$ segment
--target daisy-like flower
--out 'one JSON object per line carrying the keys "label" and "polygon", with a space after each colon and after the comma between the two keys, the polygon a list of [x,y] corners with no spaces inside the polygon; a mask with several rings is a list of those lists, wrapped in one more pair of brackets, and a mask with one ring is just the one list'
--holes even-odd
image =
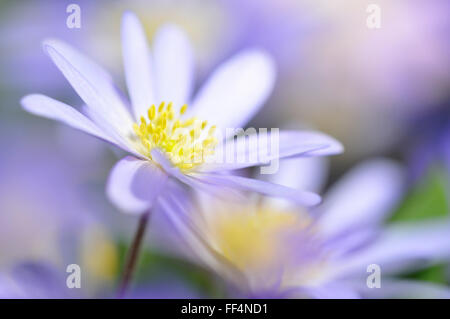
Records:
{"label": "daisy-like flower", "polygon": [[[226,203],[202,194],[192,210],[178,198],[164,199],[163,207],[189,249],[188,256],[217,274],[229,284],[231,291],[241,296],[266,297],[350,298],[373,297],[450,297],[450,288],[417,281],[396,279],[394,275],[400,271],[413,270],[450,259],[450,220],[440,220],[419,224],[402,223],[383,225],[384,221],[400,199],[403,188],[403,171],[399,165],[388,160],[378,159],[363,163],[353,169],[333,186],[324,198],[323,204],[310,213],[285,201],[261,198],[243,205]],[[278,175],[270,175],[278,182],[298,187],[319,185],[317,177],[324,176],[321,166],[309,159],[294,159],[282,166]],[[380,270],[379,289],[369,276],[376,270]]]}
{"label": "daisy-like flower", "polygon": [[[131,103],[127,102],[112,82],[111,76],[98,65],[68,45],[58,40],[48,40],[43,43],[43,48],[86,104],[83,113],[61,102],[40,94],[29,95],[22,99],[22,105],[29,112],[61,121],[115,145],[131,154],[117,163],[110,176],[107,188],[107,192],[112,201],[124,211],[138,213],[146,212],[165,190],[170,176],[194,188],[212,189],[216,186],[234,189],[249,190],[271,195],[290,198],[302,204],[311,205],[317,204],[320,199],[318,195],[247,178],[216,173],[220,171],[258,165],[271,158],[262,156],[259,149],[243,142],[235,148],[236,155],[246,155],[249,160],[244,163],[212,163],[206,159],[222,153],[226,144],[216,134],[226,128],[240,128],[257,112],[271,92],[275,77],[275,70],[271,58],[263,52],[255,50],[243,51],[222,64],[210,77],[192,100],[191,96],[193,87],[193,55],[188,41],[182,31],[171,24],[161,28],[155,37],[152,56],[149,50],[143,29],[136,16],[129,12],[124,14],[122,25],[122,41],[126,83]],[[279,157],[306,155],[310,156],[335,154],[342,151],[341,143],[319,132],[279,132]],[[193,105],[187,110],[188,103]]]}

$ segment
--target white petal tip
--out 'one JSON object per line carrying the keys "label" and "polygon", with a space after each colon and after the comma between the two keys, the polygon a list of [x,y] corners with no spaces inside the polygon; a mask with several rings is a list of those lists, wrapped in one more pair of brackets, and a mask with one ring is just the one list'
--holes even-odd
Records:
{"label": "white petal tip", "polygon": [[320,195],[311,192],[307,193],[303,192],[301,195],[301,198],[298,199],[299,204],[304,206],[311,207],[319,205],[322,201],[322,199]]}
{"label": "white petal tip", "polygon": [[43,98],[47,98],[44,95],[40,94],[30,94],[21,98],[20,103],[23,109],[31,113],[35,113],[34,109],[40,104]]}
{"label": "white petal tip", "polygon": [[340,154],[344,152],[345,150],[345,149],[344,145],[340,142],[338,140],[334,139],[334,143],[332,147],[334,148],[335,152],[334,154]]}
{"label": "white petal tip", "polygon": [[317,150],[315,150],[306,153],[306,155],[323,156],[337,155],[343,153],[345,149],[342,143],[333,137],[327,134],[321,132],[311,131],[312,134],[316,136],[311,140],[313,143],[316,138],[318,145],[323,144],[324,147]]}
{"label": "white petal tip", "polygon": [[122,18],[122,20],[129,19],[137,19],[137,18],[136,14],[132,11],[131,10],[127,10],[123,13]]}
{"label": "white petal tip", "polygon": [[247,54],[257,61],[261,64],[265,66],[265,68],[275,75],[276,69],[276,63],[272,56],[268,51],[261,49],[251,49],[253,50],[249,50]]}
{"label": "white petal tip", "polygon": [[49,55],[50,55],[51,50],[57,50],[57,48],[64,45],[64,42],[58,39],[54,38],[48,38],[43,41],[42,42],[42,47],[45,53]]}
{"label": "white petal tip", "polygon": [[156,33],[156,34],[161,35],[170,35],[181,36],[185,37],[185,33],[183,29],[178,25],[173,23],[163,23],[158,29]]}
{"label": "white petal tip", "polygon": [[33,94],[29,95],[27,95],[21,98],[20,101],[21,106],[25,109],[27,109],[29,107],[30,103],[30,100],[31,102],[33,98]]}
{"label": "white petal tip", "polygon": [[141,24],[139,19],[137,15],[134,12],[130,11],[126,11],[122,16],[122,28],[126,28],[130,26],[138,26]]}

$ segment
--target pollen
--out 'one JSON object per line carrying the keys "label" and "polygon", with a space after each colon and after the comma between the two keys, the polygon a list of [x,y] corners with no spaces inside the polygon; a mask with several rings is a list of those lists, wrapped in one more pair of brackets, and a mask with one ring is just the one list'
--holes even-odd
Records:
{"label": "pollen", "polygon": [[162,102],[157,108],[154,104],[147,110],[147,118],[141,115],[140,122],[133,124],[133,129],[139,140],[138,151],[150,159],[153,148],[157,148],[165,153],[174,165],[184,172],[187,172],[204,163],[206,158],[214,154],[214,149],[218,142],[214,135],[215,131],[215,126],[208,126],[207,121],[203,121],[194,117],[182,119],[187,110],[187,104],[183,105],[177,115],[173,108],[173,104]]}

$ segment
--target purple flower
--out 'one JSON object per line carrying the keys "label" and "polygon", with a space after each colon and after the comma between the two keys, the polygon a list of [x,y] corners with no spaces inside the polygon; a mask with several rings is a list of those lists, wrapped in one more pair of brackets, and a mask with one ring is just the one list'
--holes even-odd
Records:
{"label": "purple flower", "polygon": [[[243,51],[221,65],[192,99],[194,65],[192,51],[184,33],[175,26],[167,25],[161,28],[155,37],[153,55],[149,51],[142,26],[134,14],[125,12],[122,25],[122,38],[125,76],[131,103],[127,102],[113,84],[110,75],[98,65],[65,43],[57,40],[44,41],[43,48],[86,104],[83,114],[61,102],[40,94],[28,95],[22,99],[22,104],[26,110],[32,113],[58,120],[113,144],[131,154],[117,163],[110,176],[107,189],[108,195],[117,206],[128,212],[141,213],[149,209],[168,184],[169,177],[174,178],[192,187],[209,190],[223,187],[231,189],[248,190],[291,199],[305,205],[315,205],[321,200],[318,195],[266,182],[230,175],[217,174],[220,171],[260,165],[272,159],[304,155],[310,156],[335,154],[343,151],[340,143],[324,134],[313,132],[278,132],[279,154],[269,158],[260,153],[268,150],[251,147],[241,139],[234,151],[236,156],[244,154],[249,160],[245,162],[208,165],[206,158],[221,154],[226,145],[217,135],[226,128],[238,128],[245,124],[261,107],[271,92],[275,78],[275,68],[271,59],[266,53],[256,50]],[[186,103],[191,101],[192,109],[188,110]],[[258,140],[256,133],[251,139]]]}
{"label": "purple flower", "polygon": [[[162,201],[167,215],[179,231],[180,236],[190,248],[191,257],[216,273],[230,284],[232,291],[244,296],[274,297],[345,298],[378,297],[450,297],[450,290],[446,287],[395,278],[400,271],[413,270],[450,259],[450,221],[446,219],[422,224],[382,224],[403,195],[404,171],[398,164],[386,159],[375,159],[359,164],[334,185],[326,194],[323,204],[308,212],[287,202],[268,198],[249,198],[247,204],[224,202],[199,193],[197,206],[192,209],[175,197]],[[293,159],[284,164],[277,175],[271,175],[275,182],[302,188],[306,179],[308,185],[313,185],[324,165],[314,159]],[[368,277],[372,271],[370,267],[379,267],[381,288],[369,288]]]}

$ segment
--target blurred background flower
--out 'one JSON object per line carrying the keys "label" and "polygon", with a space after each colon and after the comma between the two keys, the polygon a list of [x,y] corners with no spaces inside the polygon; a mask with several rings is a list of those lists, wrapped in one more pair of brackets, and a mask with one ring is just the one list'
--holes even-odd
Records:
{"label": "blurred background flower", "polygon": [[[150,42],[158,26],[168,21],[180,25],[192,40],[198,68],[197,87],[214,67],[244,47],[263,47],[275,57],[278,69],[277,82],[272,97],[251,124],[257,127],[313,127],[333,136],[343,142],[347,152],[331,159],[330,180],[320,182],[302,177],[308,189],[325,189],[360,161],[370,156],[392,156],[407,166],[407,184],[397,208],[392,208],[390,221],[413,221],[419,225],[431,218],[448,216],[450,189],[449,131],[450,111],[450,69],[448,33],[450,28],[449,2],[445,0],[382,0],[370,1],[348,0],[284,0],[274,1],[202,0],[62,1],[0,1],[0,228],[0,294],[24,273],[57,278],[66,277],[65,266],[69,263],[84,264],[91,279],[89,287],[77,296],[109,296],[120,272],[126,249],[135,226],[135,220],[120,214],[109,204],[104,193],[105,179],[117,156],[100,142],[59,124],[29,116],[19,106],[20,97],[31,92],[41,92],[80,107],[82,103],[42,50],[41,43],[44,38],[58,37],[74,45],[113,72],[122,89],[125,82],[121,75],[122,65],[120,53],[120,19],[124,10],[133,10],[143,22]],[[209,272],[158,248],[164,239],[148,237],[137,279],[136,294],[143,296],[158,296],[150,290],[178,292],[177,296],[224,296],[224,289]],[[449,284],[449,265],[444,262],[401,276],[443,284]],[[81,6],[82,29],[66,28],[66,6],[75,2]],[[381,9],[381,29],[369,29],[366,25],[368,3],[378,4]],[[318,175],[324,170],[309,168]]]}
{"label": "blurred background flower", "polygon": [[[216,273],[228,283],[231,295],[261,297],[354,298],[387,297],[407,297],[450,298],[450,289],[444,285],[438,285],[396,277],[400,273],[408,273],[450,260],[450,221],[448,217],[434,219],[424,223],[410,222],[392,222],[386,226],[389,215],[394,212],[404,191],[405,176],[403,168],[397,163],[384,159],[373,159],[362,162],[337,181],[324,196],[323,204],[307,212],[302,208],[284,200],[258,197],[250,198],[244,203],[214,199],[204,193],[198,194],[198,204],[190,208],[174,196],[169,196],[164,205],[169,217],[190,249],[187,257],[202,264]],[[268,175],[272,182],[291,187],[305,187],[304,180],[317,180],[326,176],[320,171],[324,165],[316,159],[289,159],[288,165],[282,164],[278,174]],[[376,265],[380,270],[380,292],[367,286],[366,279],[369,265]]]}

